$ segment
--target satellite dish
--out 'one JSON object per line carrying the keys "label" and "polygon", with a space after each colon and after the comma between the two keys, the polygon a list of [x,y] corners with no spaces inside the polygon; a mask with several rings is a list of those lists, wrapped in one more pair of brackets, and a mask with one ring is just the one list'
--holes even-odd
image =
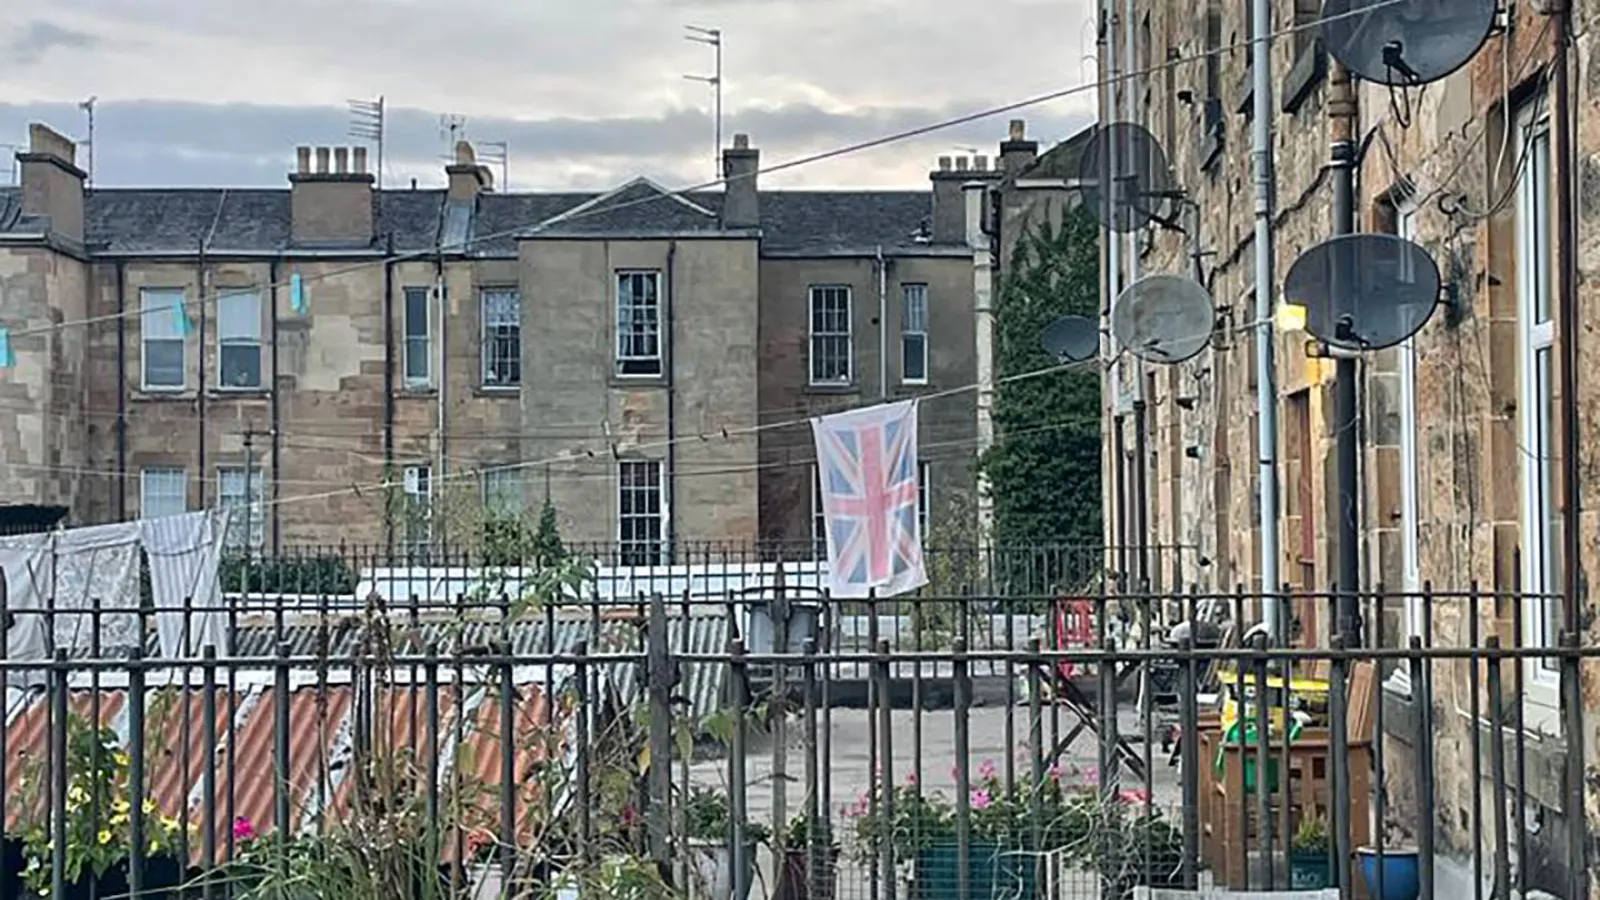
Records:
{"label": "satellite dish", "polygon": [[1080,362],[1095,358],[1099,353],[1100,337],[1098,323],[1083,316],[1064,316],[1054,320],[1045,329],[1041,337],[1044,348],[1061,363]]}
{"label": "satellite dish", "polygon": [[1113,305],[1111,319],[1112,332],[1118,343],[1136,356],[1157,363],[1178,363],[1197,355],[1210,341],[1215,323],[1215,313],[1211,296],[1203,286],[1193,279],[1174,275],[1157,274],[1143,277],[1125,289]]}
{"label": "satellite dish", "polygon": [[1443,79],[1470,61],[1490,36],[1500,0],[1325,0],[1322,10],[1322,35],[1329,53],[1364,80],[1400,87],[1421,85]]}
{"label": "satellite dish", "polygon": [[1097,127],[1079,157],[1078,173],[1083,202],[1090,208],[1103,226],[1116,233],[1129,233],[1144,227],[1151,221],[1166,222],[1175,193],[1167,158],[1156,138],[1144,127],[1134,123],[1119,122]]}
{"label": "satellite dish", "polygon": [[1288,271],[1283,289],[1286,299],[1306,308],[1306,328],[1313,336],[1330,345],[1353,350],[1380,349],[1399,344],[1417,332],[1433,313],[1439,295],[1442,278],[1432,254],[1417,244],[1394,235],[1366,233],[1337,236],[1302,253]]}

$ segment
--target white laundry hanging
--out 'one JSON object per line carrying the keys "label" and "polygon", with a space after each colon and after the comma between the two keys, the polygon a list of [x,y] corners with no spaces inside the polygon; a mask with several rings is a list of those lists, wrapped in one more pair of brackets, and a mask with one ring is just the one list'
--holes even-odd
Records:
{"label": "white laundry hanging", "polygon": [[104,655],[143,644],[138,611],[140,602],[138,574],[139,523],[127,522],[57,531],[52,535],[55,580],[44,597],[45,608],[55,610],[54,647],[80,650],[92,647],[94,608],[99,607],[100,654]]}
{"label": "white laundry hanging", "polygon": [[[49,657],[49,647],[43,615],[27,612],[43,609],[45,593],[53,579],[50,572],[52,536],[47,533],[0,539],[0,573],[5,589],[5,608],[11,619],[6,632],[6,660],[43,660]],[[12,671],[7,674],[7,686],[13,688],[44,684],[45,678],[44,670],[27,670],[22,672]]]}
{"label": "white laundry hanging", "polygon": [[[139,536],[148,560],[161,656],[174,659],[197,658],[208,645],[224,650],[224,617],[220,608],[222,601],[217,572],[229,512],[224,509],[139,520]],[[189,610],[186,618],[184,608],[187,597]]]}

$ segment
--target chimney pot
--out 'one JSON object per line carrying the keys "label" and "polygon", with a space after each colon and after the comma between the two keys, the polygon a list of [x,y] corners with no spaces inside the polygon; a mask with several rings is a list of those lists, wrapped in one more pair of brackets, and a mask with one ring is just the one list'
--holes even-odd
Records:
{"label": "chimney pot", "polygon": [[339,174],[346,174],[349,169],[349,148],[342,146],[333,149],[335,172]]}
{"label": "chimney pot", "polygon": [[956,171],[966,171],[968,168],[968,158],[964,156],[961,156],[954,159]]}
{"label": "chimney pot", "polygon": [[1009,139],[1013,141],[1020,141],[1025,139],[1025,120],[1021,119],[1012,119],[1009,124]]}
{"label": "chimney pot", "polygon": [[297,148],[297,172],[300,174],[309,174],[311,165],[311,156],[312,148],[309,146],[301,146]]}
{"label": "chimney pot", "polygon": [[470,142],[463,140],[456,141],[454,152],[456,165],[471,166],[476,164],[476,159],[475,152]]}
{"label": "chimney pot", "polygon": [[749,148],[749,135],[740,133],[733,136],[733,145],[734,149],[744,150]]}
{"label": "chimney pot", "polygon": [[357,146],[352,149],[352,170],[357,174],[366,174],[367,160],[367,155],[368,151],[366,147]]}
{"label": "chimney pot", "polygon": [[982,155],[977,155],[974,160],[974,168],[979,171],[986,171],[988,167],[988,160],[986,156]]}
{"label": "chimney pot", "polygon": [[941,171],[948,171],[951,169],[952,165],[951,157],[947,156],[942,156],[938,158],[938,169]]}
{"label": "chimney pot", "polygon": [[319,146],[315,148],[316,156],[316,174],[329,174],[329,166],[330,148],[326,146]]}

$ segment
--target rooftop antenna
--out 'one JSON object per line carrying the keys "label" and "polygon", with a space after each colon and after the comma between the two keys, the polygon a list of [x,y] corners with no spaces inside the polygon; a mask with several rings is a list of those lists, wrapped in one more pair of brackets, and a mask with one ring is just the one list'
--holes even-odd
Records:
{"label": "rooftop antenna", "polygon": [[376,177],[378,190],[383,190],[385,117],[385,98],[381,95],[374,100],[348,100],[350,118],[349,135],[355,139],[371,141],[375,145]]}
{"label": "rooftop antenna", "polygon": [[87,137],[84,143],[87,148],[87,183],[93,185],[95,166],[94,161],[95,149],[94,131],[95,127],[94,114],[94,109],[97,102],[97,96],[93,95],[79,104],[79,108],[85,112],[87,121]]}
{"label": "rooftop antenna", "polygon": [[10,179],[8,184],[15,186],[20,184],[19,164],[15,155],[23,150],[23,145],[11,143],[0,143],[0,150],[6,151],[10,161],[9,172]]}
{"label": "rooftop antenna", "polygon": [[455,144],[465,134],[466,116],[451,113],[449,114],[441,114],[439,118],[439,139],[445,143],[445,159],[453,161],[455,157]]}
{"label": "rooftop antenna", "polygon": [[723,82],[722,59],[722,33],[720,29],[686,25],[685,40],[710,45],[714,50],[714,70],[711,76],[685,75],[685,79],[702,82],[711,85],[714,91],[714,125],[715,129],[714,164],[714,178],[720,179],[723,175],[721,171],[722,131],[722,88]]}
{"label": "rooftop antenna", "polygon": [[495,142],[484,142],[478,145],[480,151],[478,155],[479,161],[486,164],[498,164],[501,172],[500,191],[509,191],[509,146],[507,141],[497,141]]}

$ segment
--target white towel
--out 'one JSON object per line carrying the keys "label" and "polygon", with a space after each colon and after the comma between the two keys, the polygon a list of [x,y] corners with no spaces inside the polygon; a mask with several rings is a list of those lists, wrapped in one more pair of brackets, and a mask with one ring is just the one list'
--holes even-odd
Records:
{"label": "white towel", "polygon": [[55,617],[54,646],[71,649],[90,648],[93,629],[91,611],[98,601],[100,613],[100,651],[103,656],[143,644],[137,612],[140,605],[138,555],[139,523],[127,522],[63,530],[54,534],[55,582],[53,586]]}
{"label": "white towel", "polygon": [[[221,652],[224,646],[224,616],[220,609],[222,598],[217,579],[217,569],[226,527],[226,509],[139,520],[139,536],[147,555],[161,656],[173,659],[197,659],[208,644]],[[186,622],[184,610],[185,598],[189,599],[190,611]]]}
{"label": "white towel", "polygon": [[[50,654],[43,615],[30,615],[25,611],[42,609],[44,593],[52,580],[49,574],[51,534],[36,534],[0,540],[0,572],[6,587],[6,611],[13,617],[5,639],[7,660],[44,660]],[[7,686],[12,688],[43,684],[46,676],[42,669],[23,672],[11,671],[7,677]]]}

